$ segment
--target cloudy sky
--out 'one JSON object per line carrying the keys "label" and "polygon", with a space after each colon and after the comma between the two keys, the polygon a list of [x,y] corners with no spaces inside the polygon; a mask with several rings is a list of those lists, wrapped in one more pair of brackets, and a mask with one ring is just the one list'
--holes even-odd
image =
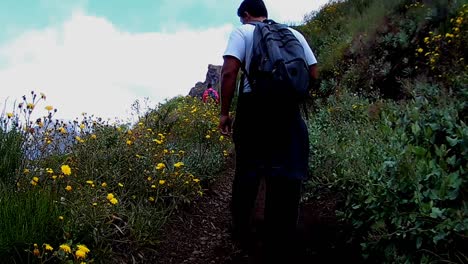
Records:
{"label": "cloudy sky", "polygon": [[[0,0],[0,7],[0,57],[0,111],[11,112],[11,104],[32,91],[46,94],[47,100],[39,105],[37,110],[44,113],[46,104],[58,108],[57,118],[74,119],[84,112],[105,118],[128,119],[132,102],[138,99],[149,98],[151,106],[178,95],[186,95],[196,82],[204,80],[208,64],[222,65],[222,54],[225,48],[228,36],[232,29],[240,24],[236,12],[241,0],[134,0]],[[279,22],[299,24],[305,14],[318,9],[329,0],[265,0],[271,18]]]}

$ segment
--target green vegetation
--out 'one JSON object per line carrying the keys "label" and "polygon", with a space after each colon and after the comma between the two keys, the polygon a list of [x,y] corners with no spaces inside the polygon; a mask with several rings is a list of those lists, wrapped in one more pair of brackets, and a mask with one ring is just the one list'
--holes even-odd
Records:
{"label": "green vegetation", "polygon": [[[311,153],[309,179],[304,199],[313,200],[325,191],[335,193],[340,199],[337,217],[353,229],[348,235],[349,243],[359,243],[363,257],[370,263],[467,263],[468,207],[466,202],[468,176],[467,80],[468,8],[466,1],[349,0],[331,2],[322,9],[307,16],[304,24],[297,27],[305,35],[318,57],[321,75],[320,88],[312,94],[314,99],[308,121]],[[0,258],[8,257],[10,262],[33,263],[129,262],[142,256],[157,244],[164,224],[179,209],[189,207],[224,168],[225,160],[232,148],[231,141],[217,133],[219,106],[189,97],[176,97],[144,113],[138,112],[139,120],[136,124],[108,123],[99,118],[84,115],[81,119],[65,123],[54,119],[55,108],[45,105],[46,114],[38,119],[32,117],[46,97],[33,93],[18,105],[16,112],[6,113],[0,117],[0,218]]]}
{"label": "green vegetation", "polygon": [[342,221],[352,225],[354,231],[349,235],[351,243],[360,243],[363,257],[372,263],[431,263],[438,262],[467,263],[466,251],[468,230],[468,207],[466,200],[468,186],[467,167],[468,150],[467,105],[467,52],[468,6],[465,1],[368,1],[350,0],[329,3],[320,12],[311,14],[299,29],[307,35],[319,58],[322,76],[320,90],[315,93],[315,113],[309,121],[312,157],[310,161],[311,177],[305,199],[312,199],[326,190],[341,194],[343,198],[337,214]]}
{"label": "green vegetation", "polygon": [[[223,167],[231,145],[230,140],[219,135],[217,128],[218,109],[214,102],[204,103],[199,99],[178,97],[164,103],[142,115],[138,123],[131,125],[118,123],[110,124],[97,118],[84,115],[80,121],[60,122],[52,118],[56,110],[51,106],[45,106],[46,114],[34,122],[29,121],[40,106],[38,97],[33,91],[30,98],[25,96],[19,107],[22,116],[10,112],[1,120],[10,127],[21,127],[21,131],[10,129],[4,133],[5,142],[18,142],[15,148],[11,147],[3,151],[4,160],[10,161],[13,154],[27,153],[7,168],[13,180],[3,184],[0,194],[0,212],[2,219],[1,228],[9,232],[2,232],[0,239],[0,256],[11,256],[11,262],[76,262],[89,261],[104,262],[126,261],[143,257],[145,252],[155,247],[161,234],[161,228],[176,209],[187,206],[201,195],[206,187]],[[16,126],[11,125],[11,120],[17,122]],[[45,100],[45,95],[40,95],[41,100]]]}

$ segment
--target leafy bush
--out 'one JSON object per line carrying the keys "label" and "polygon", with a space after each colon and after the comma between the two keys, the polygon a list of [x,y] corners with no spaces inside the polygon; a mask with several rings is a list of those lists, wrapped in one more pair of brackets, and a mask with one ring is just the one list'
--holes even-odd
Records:
{"label": "leafy bush", "polygon": [[468,223],[467,219],[468,209],[465,199],[468,186],[466,168],[468,153],[467,145],[468,129],[460,114],[466,111],[466,105],[458,103],[457,99],[452,99],[442,92],[439,86],[422,81],[413,83],[414,100],[405,103],[397,104],[390,101],[368,104],[358,98],[345,95],[329,102],[328,109],[324,108],[309,122],[312,153],[311,163],[312,177],[309,183],[309,196],[314,196],[314,192],[326,187],[343,194],[345,198],[338,214],[341,219],[352,224],[355,229],[353,239],[361,242],[364,255],[372,262],[398,263],[409,262],[423,262],[449,260],[454,262],[463,263],[467,260],[463,250],[467,246]]}

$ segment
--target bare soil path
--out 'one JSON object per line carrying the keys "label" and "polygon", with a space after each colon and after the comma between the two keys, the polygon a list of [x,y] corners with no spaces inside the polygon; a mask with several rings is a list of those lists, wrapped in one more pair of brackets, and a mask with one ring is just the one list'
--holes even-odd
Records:
{"label": "bare soil path", "polygon": [[[176,214],[166,226],[160,243],[157,249],[157,255],[147,263],[176,264],[188,263],[193,264],[244,264],[263,263],[260,249],[252,256],[247,256],[234,245],[229,234],[229,226],[231,219],[229,207],[231,196],[231,187],[234,174],[234,163],[229,161],[226,168],[209,188],[202,197],[189,208]],[[337,222],[335,214],[338,199],[336,194],[324,193],[321,198],[301,205],[298,229],[298,238],[300,246],[300,256],[296,263],[360,263],[359,254],[359,248],[350,246],[347,242],[346,228]],[[260,194],[257,203],[256,219],[261,223],[261,203],[265,198]],[[252,239],[258,239],[257,244],[262,244],[258,238]]]}

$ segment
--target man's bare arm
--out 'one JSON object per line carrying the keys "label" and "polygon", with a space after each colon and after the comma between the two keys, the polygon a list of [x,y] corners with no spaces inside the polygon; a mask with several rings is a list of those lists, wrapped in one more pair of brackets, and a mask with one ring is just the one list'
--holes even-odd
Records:
{"label": "man's bare arm", "polygon": [[317,80],[318,80],[318,71],[317,64],[314,64],[309,66],[309,72],[310,76],[314,81]]}
{"label": "man's bare arm", "polygon": [[230,106],[234,95],[236,84],[237,77],[239,70],[241,66],[241,62],[237,58],[230,56],[225,56],[221,74],[221,115],[225,115],[225,116],[229,115]]}

